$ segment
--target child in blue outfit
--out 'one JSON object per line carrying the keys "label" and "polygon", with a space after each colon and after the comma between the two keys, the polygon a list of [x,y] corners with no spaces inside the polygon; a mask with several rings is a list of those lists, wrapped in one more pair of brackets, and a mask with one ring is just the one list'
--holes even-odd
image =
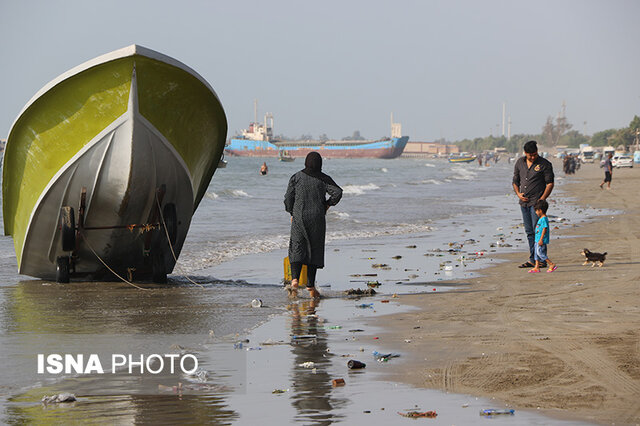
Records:
{"label": "child in blue outfit", "polygon": [[548,208],[548,203],[544,200],[538,200],[534,207],[536,215],[539,217],[535,230],[535,265],[533,269],[529,270],[529,273],[536,273],[540,272],[540,264],[546,260],[548,267],[547,272],[550,273],[557,269],[557,265],[552,262],[547,255],[547,246],[549,243],[549,238],[550,232],[548,219],[546,215]]}

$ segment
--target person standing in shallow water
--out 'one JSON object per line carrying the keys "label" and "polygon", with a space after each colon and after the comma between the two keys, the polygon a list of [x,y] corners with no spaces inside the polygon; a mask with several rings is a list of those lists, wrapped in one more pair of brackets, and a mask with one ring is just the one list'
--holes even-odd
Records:
{"label": "person standing in shallow water", "polygon": [[[528,241],[530,252],[529,260],[518,267],[523,268],[530,268],[535,266],[535,228],[538,221],[538,217],[535,212],[534,206],[538,200],[546,200],[551,193],[554,186],[554,175],[552,163],[538,155],[537,143],[534,141],[529,141],[524,144],[524,156],[517,160],[514,167],[514,174],[512,183],[515,192],[519,199],[524,226]],[[546,267],[546,262],[539,266]]]}
{"label": "person standing in shallow water", "polygon": [[308,278],[307,289],[313,299],[321,296],[315,287],[316,270],[324,267],[324,256],[326,225],[326,213],[330,206],[336,205],[342,197],[342,189],[334,182],[332,178],[322,172],[322,156],[316,152],[310,152],[305,159],[305,168],[291,176],[284,198],[285,210],[291,214],[291,231],[288,254],[292,272],[291,294],[296,295],[302,266],[307,264],[307,272]]}

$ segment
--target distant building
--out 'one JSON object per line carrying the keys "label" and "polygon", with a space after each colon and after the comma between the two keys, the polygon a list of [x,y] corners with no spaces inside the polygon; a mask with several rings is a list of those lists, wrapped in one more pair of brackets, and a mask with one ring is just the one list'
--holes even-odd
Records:
{"label": "distant building", "polygon": [[402,156],[407,157],[422,157],[443,156],[447,156],[453,153],[459,153],[459,148],[457,145],[449,144],[445,144],[434,142],[423,142],[409,141],[404,150]]}

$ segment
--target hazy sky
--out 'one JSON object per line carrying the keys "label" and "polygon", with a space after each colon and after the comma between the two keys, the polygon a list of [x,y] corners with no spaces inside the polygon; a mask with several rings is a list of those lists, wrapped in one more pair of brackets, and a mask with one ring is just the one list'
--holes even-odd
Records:
{"label": "hazy sky", "polygon": [[227,114],[230,136],[253,120],[253,98],[259,99],[259,116],[268,111],[275,115],[275,132],[291,136],[326,134],[334,139],[349,135],[357,128],[364,137],[375,138],[390,134],[388,117],[392,111],[411,140],[458,139],[489,135],[501,125],[503,101],[512,120],[512,133],[538,133],[548,116],[557,114],[564,99],[568,121],[583,132],[585,120],[588,134],[608,128],[626,126],[640,109],[640,1],[606,0],[498,1],[470,0],[423,1],[275,0],[271,1],[81,0],[0,0],[0,138],[5,138],[20,109],[48,81],[86,60],[134,43],[174,57],[198,71],[218,93]]}

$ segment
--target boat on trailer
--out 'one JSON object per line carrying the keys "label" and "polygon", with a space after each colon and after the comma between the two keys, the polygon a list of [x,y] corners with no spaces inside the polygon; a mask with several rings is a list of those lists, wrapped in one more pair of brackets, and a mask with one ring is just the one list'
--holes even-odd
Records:
{"label": "boat on trailer", "polygon": [[25,106],[11,127],[3,161],[3,209],[5,234],[13,237],[19,273],[43,279],[65,282],[74,277],[91,280],[112,279],[116,276],[161,282],[172,272],[185,240],[193,216],[223,155],[227,129],[226,115],[216,93],[203,77],[184,64],[168,56],[137,45],[132,45],[91,60],[61,75],[43,87]]}

